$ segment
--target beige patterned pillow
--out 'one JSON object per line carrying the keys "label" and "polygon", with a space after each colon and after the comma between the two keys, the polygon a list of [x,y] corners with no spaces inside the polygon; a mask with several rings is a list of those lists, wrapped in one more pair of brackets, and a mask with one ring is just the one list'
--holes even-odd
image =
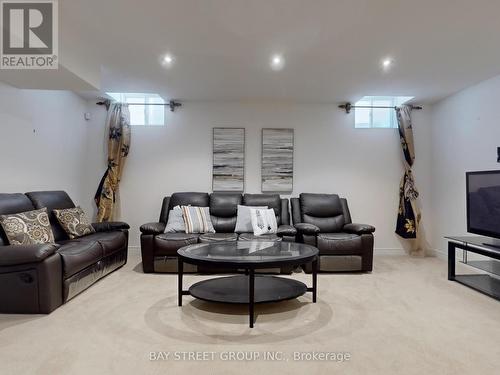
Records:
{"label": "beige patterned pillow", "polygon": [[211,217],[209,211],[209,207],[185,206],[181,206],[181,208],[185,225],[185,233],[215,233],[215,230],[211,221]]}
{"label": "beige patterned pillow", "polygon": [[89,234],[96,233],[84,211],[78,205],[78,207],[66,209],[54,209],[53,212],[62,227],[68,235],[70,239],[75,239]]}
{"label": "beige patterned pillow", "polygon": [[54,236],[50,224],[46,208],[41,208],[43,209],[14,214],[0,215],[0,223],[6,235],[10,245],[27,245],[49,243],[54,243]]}

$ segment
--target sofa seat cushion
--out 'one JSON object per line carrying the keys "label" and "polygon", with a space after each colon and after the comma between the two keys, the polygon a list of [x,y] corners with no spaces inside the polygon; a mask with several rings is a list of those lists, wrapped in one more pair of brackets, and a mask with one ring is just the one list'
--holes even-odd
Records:
{"label": "sofa seat cushion", "polygon": [[238,235],[234,233],[206,233],[201,235],[200,234],[199,240],[200,242],[205,243],[215,242],[230,241],[235,241],[238,239]]}
{"label": "sofa seat cushion", "polygon": [[317,239],[317,246],[321,254],[338,255],[347,255],[362,254],[362,240],[360,235],[340,232],[336,233],[322,233],[318,234]]}
{"label": "sofa seat cushion", "polygon": [[182,247],[185,246],[198,243],[198,239],[201,234],[183,233],[164,233],[159,235],[155,236],[154,240],[155,244],[155,255],[177,255],[177,250]]}
{"label": "sofa seat cushion", "polygon": [[79,241],[70,241],[60,247],[57,251],[61,256],[63,263],[63,275],[65,279],[100,261],[103,257],[103,249],[100,243],[96,241],[83,242]]}
{"label": "sofa seat cushion", "polygon": [[274,234],[268,234],[257,236],[252,233],[242,233],[241,235],[240,233],[238,240],[243,241],[281,241],[282,239],[276,235]]}
{"label": "sofa seat cushion", "polygon": [[100,243],[103,249],[103,255],[107,256],[116,252],[124,249],[127,244],[127,237],[125,232],[119,231],[112,231],[110,232],[99,232],[81,237],[77,239],[77,241],[84,242],[96,242]]}

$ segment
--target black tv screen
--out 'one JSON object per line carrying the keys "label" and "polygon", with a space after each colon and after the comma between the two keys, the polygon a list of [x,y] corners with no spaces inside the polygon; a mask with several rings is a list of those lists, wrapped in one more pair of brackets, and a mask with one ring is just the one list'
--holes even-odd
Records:
{"label": "black tv screen", "polygon": [[500,171],[480,171],[476,172],[466,172],[467,199],[467,228],[468,232],[472,233],[496,238],[500,238]]}

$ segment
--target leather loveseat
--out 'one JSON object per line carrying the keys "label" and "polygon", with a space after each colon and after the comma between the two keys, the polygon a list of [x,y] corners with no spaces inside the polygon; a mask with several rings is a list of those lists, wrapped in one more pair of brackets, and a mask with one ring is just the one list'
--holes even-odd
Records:
{"label": "leather loveseat", "polygon": [[[373,263],[374,227],[370,225],[352,223],[347,201],[335,194],[321,194],[302,193],[298,198],[291,198],[293,222],[298,232],[297,241],[316,246],[319,250],[319,271],[372,271]],[[311,265],[305,265],[305,272],[311,272]]]}
{"label": "leather loveseat", "polygon": [[55,244],[25,245],[10,245],[0,225],[0,313],[49,313],[77,295],[106,275],[124,265],[127,261],[128,233],[129,225],[119,222],[112,222],[91,224],[97,232],[71,241],[51,211],[55,209],[62,209],[76,207],[70,197],[64,191],[41,191],[29,193],[0,194],[0,214],[11,214],[34,210],[46,207],[55,240]]}
{"label": "leather loveseat", "polygon": [[[164,198],[160,214],[159,221],[145,224],[140,227],[141,235],[141,247],[143,271],[147,273],[156,272],[177,272],[177,250],[184,246],[202,242],[248,240],[285,241],[295,241],[296,230],[290,225],[289,204],[288,199],[281,199],[278,194],[255,194],[223,193],[178,192]],[[197,234],[179,233],[164,233],[170,211],[174,207],[184,205],[209,207],[212,222],[216,233]],[[265,235],[256,237],[251,233],[235,233],[238,205],[255,206],[266,206],[275,210],[278,227],[277,235]],[[185,272],[203,272],[208,271],[185,264]],[[282,272],[289,272],[292,270],[282,268]]]}

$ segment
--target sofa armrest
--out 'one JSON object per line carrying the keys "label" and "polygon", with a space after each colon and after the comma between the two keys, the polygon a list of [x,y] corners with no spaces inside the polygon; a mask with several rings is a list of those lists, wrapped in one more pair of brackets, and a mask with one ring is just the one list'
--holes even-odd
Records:
{"label": "sofa armrest", "polygon": [[160,234],[164,232],[166,225],[165,223],[159,222],[152,222],[154,223],[149,223],[143,224],[140,228],[141,233],[146,234]]}
{"label": "sofa armrest", "polygon": [[372,226],[367,224],[351,223],[349,224],[344,225],[343,230],[343,231],[347,233],[362,234],[369,234],[375,232],[375,227]]}
{"label": "sofa armrest", "polygon": [[0,246],[0,266],[8,266],[32,263],[38,263],[43,261],[47,258],[55,253],[58,247],[56,244],[37,244],[33,245],[16,245]]}
{"label": "sofa armrest", "polygon": [[128,230],[130,227],[127,223],[123,222],[102,222],[98,223],[92,223],[93,229],[97,232],[106,232],[118,230]]}
{"label": "sofa armrest", "polygon": [[308,223],[299,223],[294,225],[294,226],[297,230],[299,234],[314,235],[320,232],[320,228],[315,225]]}
{"label": "sofa armrest", "polygon": [[280,225],[277,230],[277,236],[281,237],[286,236],[295,236],[297,233],[297,231],[293,226],[289,225]]}

